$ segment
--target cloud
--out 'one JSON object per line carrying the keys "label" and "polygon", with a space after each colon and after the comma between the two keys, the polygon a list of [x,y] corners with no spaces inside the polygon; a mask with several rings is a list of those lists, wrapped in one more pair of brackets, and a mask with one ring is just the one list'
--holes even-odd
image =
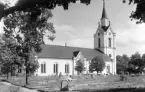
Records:
{"label": "cloud", "polygon": [[93,48],[93,38],[88,38],[90,39],[73,39],[69,41],[69,45],[76,47],[90,48]]}
{"label": "cloud", "polygon": [[95,31],[95,29],[89,28],[76,29],[73,27],[72,26],[63,24],[64,25],[57,25],[55,24],[54,26],[56,30],[56,38],[53,42],[49,40],[48,41],[46,37],[45,36],[44,40],[46,44],[61,45],[65,45],[66,42],[68,46],[82,47],[87,48],[92,48],[93,46],[93,35]]}
{"label": "cloud", "polygon": [[56,30],[65,31],[74,31],[74,28],[70,27],[72,26],[66,25],[58,25],[54,24],[54,26]]}
{"label": "cloud", "polygon": [[96,29],[92,28],[81,28],[83,29],[79,29],[77,32],[78,36],[78,38],[69,40],[68,43],[70,46],[78,47],[89,48],[93,48],[94,44],[93,37],[93,35],[96,31]]}
{"label": "cloud", "polygon": [[55,37],[56,35],[56,37],[53,42],[49,40],[48,41],[46,37],[44,37],[44,39],[45,43],[47,44],[51,44],[58,45],[56,44],[62,45],[63,43],[63,46],[65,42],[67,42],[72,39],[77,39],[78,37],[78,35],[76,35],[77,30],[72,27],[73,26],[63,24],[61,25],[54,24],[54,25],[56,32]]}
{"label": "cloud", "polygon": [[126,54],[130,55],[138,51],[138,52],[142,54],[143,53],[145,53],[144,50],[145,52],[145,35],[144,37],[145,31],[145,24],[138,24],[138,25],[132,22],[128,22],[128,23],[131,27],[128,29],[119,29],[116,31],[117,33],[116,37],[117,51],[118,54]]}
{"label": "cloud", "polygon": [[[69,25],[54,25],[56,32],[56,33],[60,34],[58,33],[63,33],[63,34],[68,36],[72,38],[77,38],[78,36],[76,34],[77,30],[71,26]],[[62,36],[62,35],[61,34],[61,36]]]}
{"label": "cloud", "polygon": [[18,0],[1,0],[2,3],[7,4],[11,7],[15,5],[16,4]]}

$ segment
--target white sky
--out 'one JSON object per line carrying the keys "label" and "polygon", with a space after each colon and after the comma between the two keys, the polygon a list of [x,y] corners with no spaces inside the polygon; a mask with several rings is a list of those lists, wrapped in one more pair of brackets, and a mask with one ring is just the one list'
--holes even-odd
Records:
{"label": "white sky", "polygon": [[[70,4],[69,9],[70,10],[65,10],[61,7],[56,7],[53,11],[53,15],[54,15],[52,19],[53,22],[56,30],[56,39],[52,42],[45,39],[46,43],[48,44],[61,45],[65,45],[65,42],[67,42],[67,45],[70,46],[85,47],[89,48],[93,48],[93,34],[95,33],[98,26],[99,25],[97,25],[101,17],[102,13],[102,0],[91,0],[91,4],[87,6],[83,4]],[[119,55],[125,54],[129,55],[133,54],[138,51],[138,52],[142,54],[145,53],[145,35],[144,37],[145,31],[145,24],[137,25],[134,21],[130,21],[129,16],[133,9],[134,10],[135,9],[135,5],[131,5],[125,4],[122,3],[122,0],[106,0],[106,9],[108,17],[110,20],[112,25],[111,25],[114,31],[115,33],[116,31],[116,36],[117,54],[121,54]],[[7,1],[9,0],[4,0]],[[14,0],[10,0],[12,1]]]}
{"label": "white sky", "polygon": [[10,5],[10,6],[14,6],[17,1],[18,0],[0,0],[0,2],[4,3],[5,4],[6,3]]}

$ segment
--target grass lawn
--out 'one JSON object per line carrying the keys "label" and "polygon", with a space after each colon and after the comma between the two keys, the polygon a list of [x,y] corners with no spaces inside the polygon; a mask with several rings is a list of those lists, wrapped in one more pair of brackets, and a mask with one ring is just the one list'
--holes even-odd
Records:
{"label": "grass lawn", "polygon": [[[109,75],[111,76],[106,76],[98,75],[94,76],[94,78],[89,77],[89,76],[84,75],[81,77],[73,77],[74,80],[70,82],[69,83],[69,88],[75,91],[76,92],[99,92],[95,90],[101,90],[99,91],[102,92],[130,92],[128,91],[107,91],[108,89],[113,90],[118,89],[120,90],[126,88],[126,89],[127,90],[127,88],[133,88],[131,89],[138,88],[145,88],[145,77],[144,75],[140,76],[130,77],[132,76],[127,76],[127,80],[125,81],[120,81],[119,79],[120,77],[116,75],[117,76]],[[60,88],[60,80],[59,82],[58,77],[52,76],[47,76],[43,77],[37,76],[33,76],[29,77],[29,85],[27,85],[27,87],[32,88],[37,88],[39,90],[52,91],[61,89]],[[8,81],[14,84],[24,86],[25,84],[25,77],[15,77],[17,78],[10,77]],[[104,91],[100,91],[102,90],[104,90]],[[131,91],[131,92],[132,92],[134,92],[134,91]],[[145,91],[140,91],[143,92]]]}
{"label": "grass lawn", "polygon": [[[46,77],[42,76],[41,77],[39,76],[32,76],[28,78],[28,83],[30,84],[25,87],[32,88],[36,88],[42,90],[50,90],[59,89],[60,87],[60,82],[59,82],[57,77],[53,76],[54,77],[50,76],[52,77],[48,76],[44,76]],[[25,86],[25,77],[12,77],[7,80],[10,82],[10,83],[22,86]]]}

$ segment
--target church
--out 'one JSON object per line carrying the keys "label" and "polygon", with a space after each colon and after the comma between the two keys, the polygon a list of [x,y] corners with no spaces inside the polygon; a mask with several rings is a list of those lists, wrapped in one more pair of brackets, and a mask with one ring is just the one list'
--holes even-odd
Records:
{"label": "church", "polygon": [[97,56],[100,56],[103,60],[105,63],[105,67],[103,71],[100,73],[105,74],[111,74],[115,75],[116,73],[116,51],[115,38],[116,34],[114,32],[111,27],[110,20],[108,19],[105,7],[105,2],[103,2],[103,7],[102,16],[99,23],[98,22],[98,27],[95,34],[94,35],[92,34],[94,38],[94,48],[92,49],[88,48],[72,47],[68,46],[50,45],[43,45],[42,48],[43,49],[41,53],[36,54],[36,57],[38,61],[40,67],[38,69],[35,74],[39,76],[44,76],[59,75],[60,73],[63,75],[77,75],[77,71],[75,71],[76,62],[81,58],[83,58],[85,67],[86,68],[84,72],[83,73],[85,74],[89,72],[89,64],[92,59]]}

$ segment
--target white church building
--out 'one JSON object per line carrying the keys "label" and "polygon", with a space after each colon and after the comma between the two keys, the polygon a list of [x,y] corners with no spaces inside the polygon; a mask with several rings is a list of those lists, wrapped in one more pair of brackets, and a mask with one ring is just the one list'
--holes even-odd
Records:
{"label": "white church building", "polygon": [[92,49],[88,48],[72,47],[67,46],[49,45],[43,45],[42,48],[43,49],[42,52],[36,55],[37,57],[38,62],[40,66],[36,72],[36,75],[40,76],[59,75],[60,73],[63,75],[77,75],[77,71],[75,71],[75,69],[76,61],[81,58],[83,58],[86,69],[84,72],[84,73],[88,73],[89,71],[89,63],[94,57],[99,56],[103,59],[105,63],[105,67],[103,71],[102,70],[102,74],[116,74],[116,49],[115,34],[112,29],[111,26],[110,22],[107,16],[107,14],[105,8],[105,3],[104,1],[103,6],[102,16],[101,18],[99,24],[98,22],[98,27],[95,34],[94,35],[92,34],[94,38],[94,48]]}

